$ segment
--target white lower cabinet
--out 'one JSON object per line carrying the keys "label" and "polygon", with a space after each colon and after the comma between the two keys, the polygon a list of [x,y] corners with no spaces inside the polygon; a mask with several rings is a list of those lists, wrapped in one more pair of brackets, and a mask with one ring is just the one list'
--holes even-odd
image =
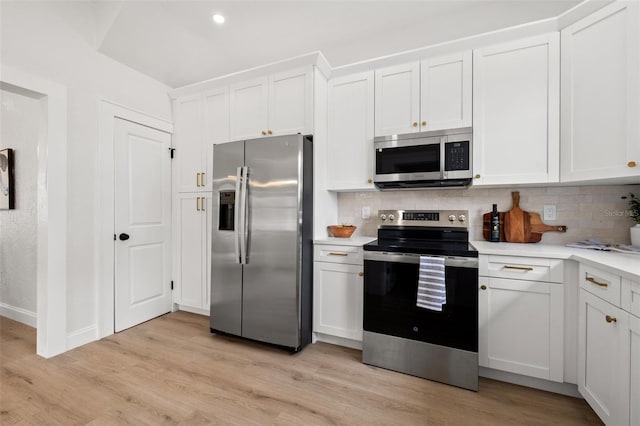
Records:
{"label": "white lower cabinet", "polygon": [[177,231],[176,246],[177,260],[176,281],[174,291],[174,303],[178,304],[180,309],[200,313],[208,313],[210,308],[210,278],[211,230],[210,226],[211,216],[211,195],[202,193],[179,193],[178,198],[176,215]]}
{"label": "white lower cabinet", "polygon": [[625,339],[628,328],[628,315],[620,309],[581,288],[580,293],[579,316],[578,384],[579,392],[606,425],[629,425],[629,340]]}
{"label": "white lower cabinet", "polygon": [[338,342],[351,346],[358,346],[350,343],[361,342],[363,329],[363,278],[362,247],[348,246],[316,245],[314,260],[314,292],[313,331],[317,339],[337,343],[330,338],[335,337],[349,340]]}
{"label": "white lower cabinet", "polygon": [[[480,256],[481,265],[479,281],[479,366],[563,383],[564,361],[563,331],[564,327],[564,287],[562,283],[562,261],[550,259],[529,259],[515,256],[509,263],[509,257],[503,256]],[[533,278],[541,276],[548,278],[557,277],[560,282],[538,281]]]}
{"label": "white lower cabinet", "polygon": [[630,351],[630,378],[629,389],[630,393],[629,398],[630,403],[629,412],[630,417],[629,421],[629,425],[640,425],[640,318],[630,314],[629,319],[629,334],[628,332]]}
{"label": "white lower cabinet", "polygon": [[610,272],[581,264],[579,272],[580,286],[578,324],[578,388],[580,393],[605,424],[631,426],[640,425],[640,316],[640,303],[637,298],[640,293],[640,282],[635,282]]}

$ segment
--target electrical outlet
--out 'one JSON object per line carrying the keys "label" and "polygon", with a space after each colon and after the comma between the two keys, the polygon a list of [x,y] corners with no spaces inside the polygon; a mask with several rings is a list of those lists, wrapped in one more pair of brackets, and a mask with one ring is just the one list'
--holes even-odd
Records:
{"label": "electrical outlet", "polygon": [[369,219],[371,214],[370,212],[370,208],[369,206],[365,206],[363,207],[362,208],[362,215],[361,213],[362,219]]}
{"label": "electrical outlet", "polygon": [[557,216],[556,205],[544,205],[543,214],[543,218],[544,220],[553,221],[557,219]]}

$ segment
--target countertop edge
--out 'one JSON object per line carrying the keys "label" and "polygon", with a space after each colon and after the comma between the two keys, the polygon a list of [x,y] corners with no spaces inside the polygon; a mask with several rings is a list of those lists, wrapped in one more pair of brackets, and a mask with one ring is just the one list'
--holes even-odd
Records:
{"label": "countertop edge", "polygon": [[341,238],[329,237],[321,239],[313,239],[314,244],[319,245],[332,245],[355,246],[362,246],[377,239],[376,237],[360,236],[353,236],[349,238]]}
{"label": "countertop edge", "polygon": [[635,281],[640,281],[640,255],[599,251],[566,247],[558,245],[540,244],[493,243],[485,241],[471,241],[471,243],[478,251],[482,255],[494,255],[517,256],[548,258],[568,260],[572,260],[592,266],[604,269],[628,279]]}

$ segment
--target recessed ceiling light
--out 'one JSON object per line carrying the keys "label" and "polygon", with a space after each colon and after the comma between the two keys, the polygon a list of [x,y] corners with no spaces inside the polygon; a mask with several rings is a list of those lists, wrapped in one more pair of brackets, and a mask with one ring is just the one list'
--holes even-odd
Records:
{"label": "recessed ceiling light", "polygon": [[218,24],[223,24],[225,21],[225,19],[223,15],[219,14],[214,14],[212,17],[213,21]]}

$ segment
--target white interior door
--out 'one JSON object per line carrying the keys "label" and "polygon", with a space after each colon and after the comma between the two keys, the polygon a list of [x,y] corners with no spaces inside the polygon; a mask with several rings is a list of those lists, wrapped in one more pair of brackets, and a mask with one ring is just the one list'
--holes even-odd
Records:
{"label": "white interior door", "polygon": [[167,133],[125,120],[116,119],[114,132],[115,188],[115,332],[120,331],[171,311],[171,248],[170,244],[171,220],[171,168],[169,152],[171,135]]}

